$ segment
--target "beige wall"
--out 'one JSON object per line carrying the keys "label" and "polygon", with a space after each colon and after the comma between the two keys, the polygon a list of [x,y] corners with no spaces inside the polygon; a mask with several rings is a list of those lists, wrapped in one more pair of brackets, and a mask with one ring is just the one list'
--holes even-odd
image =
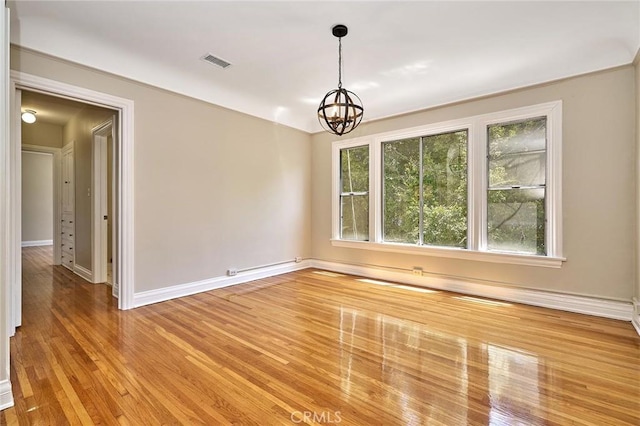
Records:
{"label": "beige wall", "polygon": [[506,285],[629,300],[634,291],[636,260],[636,129],[635,69],[629,66],[541,86],[361,125],[354,137],[561,99],[564,103],[563,160],[564,253],[568,260],[561,269],[552,269],[333,248],[329,241],[331,234],[331,136],[325,133],[310,136],[289,128],[39,54],[12,48],[12,68],[17,70],[131,99],[135,101],[135,244],[136,292],[224,275],[228,267],[243,268],[302,256],[334,261],[365,263],[405,268],[420,266],[427,272],[487,281]]}
{"label": "beige wall", "polygon": [[27,242],[49,240],[53,240],[53,154],[23,151],[22,156],[22,241]]}
{"label": "beige wall", "polygon": [[63,141],[63,127],[55,124],[43,122],[39,120],[32,124],[21,122],[22,142],[24,144],[36,145],[41,146],[57,148],[61,148]]}
{"label": "beige wall", "polygon": [[87,105],[64,126],[62,136],[64,146],[74,140],[75,206],[75,263],[92,272],[91,239],[91,232],[92,220],[91,216],[92,200],[92,146],[93,142],[92,135],[93,128],[109,120],[114,115],[114,111]]}
{"label": "beige wall", "polygon": [[330,243],[331,231],[331,142],[336,138],[324,132],[312,136],[312,252],[314,257],[331,261],[363,263],[403,268],[418,266],[428,272],[491,282],[508,286],[532,288],[625,300],[630,300],[634,291],[636,228],[636,164],[634,67],[626,67],[491,97],[364,124],[354,132],[354,137],[437,122],[557,100],[563,100],[563,197],[564,255],[568,259],[561,269],[553,269],[378,252],[332,247]]}
{"label": "beige wall", "polygon": [[11,68],[17,70],[133,100],[135,104],[135,171],[135,291],[140,292],[224,275],[229,267],[244,268],[292,259],[296,256],[310,257],[310,136],[306,133],[189,98],[35,53],[11,47]]}

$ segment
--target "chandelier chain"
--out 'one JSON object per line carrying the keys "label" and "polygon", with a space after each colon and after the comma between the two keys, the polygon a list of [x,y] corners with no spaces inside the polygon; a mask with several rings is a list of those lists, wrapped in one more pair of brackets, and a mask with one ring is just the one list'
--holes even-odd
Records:
{"label": "chandelier chain", "polygon": [[338,68],[339,80],[338,89],[341,89],[342,87],[342,83],[341,79],[342,75],[342,49],[341,38],[343,37],[339,37],[339,64]]}

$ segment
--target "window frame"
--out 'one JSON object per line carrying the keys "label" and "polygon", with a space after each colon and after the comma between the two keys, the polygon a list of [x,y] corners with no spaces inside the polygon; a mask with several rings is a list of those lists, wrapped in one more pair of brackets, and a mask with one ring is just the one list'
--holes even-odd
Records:
{"label": "window frame", "polygon": [[[419,139],[419,154],[421,166],[420,165],[421,174],[423,171],[422,167],[423,159],[423,139],[431,136],[435,136],[463,131],[467,132],[467,167],[469,162],[469,127],[451,127],[447,126],[444,131],[440,131],[441,127],[435,128],[427,134],[421,134],[417,136],[404,137],[395,139],[382,138],[376,141],[380,155],[380,176],[377,180],[380,186],[380,202],[379,206],[380,210],[378,215],[379,221],[379,239],[375,241],[382,243],[397,244],[394,242],[384,240],[384,198],[385,194],[383,181],[384,173],[384,159],[383,144],[398,142],[407,139],[415,138]],[[424,244],[424,238],[423,234],[424,230],[423,177],[422,174],[419,178],[420,186],[420,206],[422,211],[419,214],[419,244],[403,243],[398,244],[415,245],[419,247],[439,247],[446,248],[450,246],[441,246],[429,244]],[[469,174],[467,170],[467,208],[469,204],[469,184],[468,180]],[[468,223],[467,224],[467,241],[470,233]],[[467,222],[470,216],[467,212]]]}
{"label": "window frame", "polygon": [[[335,141],[332,145],[332,228],[331,245],[339,247],[488,262],[557,268],[567,259],[563,257],[562,227],[562,100],[479,115],[400,130],[370,135],[342,141]],[[408,138],[433,135],[464,129],[468,130],[468,176],[467,180],[468,190],[468,241],[467,248],[446,247],[387,242],[382,240],[382,167],[382,143]],[[523,254],[511,252],[489,251],[487,247],[487,207],[488,174],[487,129],[489,125],[502,124],[546,115],[547,122],[546,175],[546,255]],[[369,145],[369,241],[340,240],[340,149]]]}
{"label": "window frame", "polygon": [[[486,226],[487,246],[487,251],[492,252],[502,252],[499,250],[493,249],[489,249],[488,244],[489,246],[489,210],[488,206],[489,194],[492,190],[507,191],[514,191],[523,189],[528,190],[542,190],[544,194],[545,204],[545,209],[547,208],[547,194],[548,194],[546,182],[547,173],[548,149],[548,145],[549,135],[547,130],[548,124],[548,117],[545,115],[538,117],[529,117],[524,120],[518,120],[510,122],[503,122],[498,125],[503,126],[521,122],[543,118],[545,119],[545,129],[546,133],[545,138],[545,146],[544,150],[545,158],[545,183],[540,185],[524,185],[501,187],[503,188],[494,187],[490,184],[491,162],[491,157],[489,152],[490,144],[489,130],[492,124],[484,125],[487,132],[486,145],[487,143],[487,162],[486,160],[487,178],[486,196],[487,202],[487,222]],[[545,252],[547,252],[547,243],[549,240],[549,236],[546,229],[546,222],[545,224]],[[547,254],[538,254],[528,253],[532,255],[545,256]],[[517,155],[522,155],[530,152],[521,152]],[[545,218],[547,216],[545,211]],[[510,253],[510,251],[505,251]]]}
{"label": "window frame", "polygon": [[[338,213],[339,227],[337,235],[340,240],[349,241],[370,241],[368,240],[363,240],[344,238],[343,235],[343,230],[342,219],[344,216],[343,201],[344,197],[349,196],[353,197],[367,195],[365,196],[370,197],[370,163],[369,166],[369,181],[367,191],[361,192],[363,191],[344,192],[343,189],[342,162],[342,152],[349,149],[360,148],[368,148],[368,145],[357,145],[338,149],[338,183],[339,187],[338,196],[339,197],[338,204]],[[370,222],[366,224],[368,229],[370,226]],[[370,214],[368,220],[370,221],[371,217]],[[370,148],[369,153],[370,155]],[[370,209],[370,202],[369,207]]]}

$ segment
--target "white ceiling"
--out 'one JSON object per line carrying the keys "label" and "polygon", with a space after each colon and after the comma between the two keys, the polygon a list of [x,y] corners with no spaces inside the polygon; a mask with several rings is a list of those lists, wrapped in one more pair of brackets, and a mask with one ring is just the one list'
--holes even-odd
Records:
{"label": "white ceiling", "polygon": [[[337,39],[331,35],[332,26],[339,23],[349,26],[349,34],[343,40],[344,71],[343,86],[359,95],[365,107],[366,121],[631,63],[640,45],[640,1],[539,2],[533,1],[471,2],[285,1],[166,1],[11,1],[11,42],[19,45],[310,132],[321,130],[316,118],[317,105],[326,92],[337,87]],[[199,59],[208,52],[231,62],[233,66],[222,70]]]}

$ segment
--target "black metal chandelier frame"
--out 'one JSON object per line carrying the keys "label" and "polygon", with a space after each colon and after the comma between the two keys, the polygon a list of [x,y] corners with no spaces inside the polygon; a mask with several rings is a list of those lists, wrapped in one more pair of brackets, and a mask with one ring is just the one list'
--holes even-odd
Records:
{"label": "black metal chandelier frame", "polygon": [[359,125],[362,120],[364,113],[362,102],[356,94],[342,87],[342,38],[348,34],[348,29],[345,25],[339,24],[332,27],[332,34],[337,37],[339,42],[338,57],[338,88],[330,91],[325,95],[318,108],[318,120],[324,129],[338,136],[351,132]]}

